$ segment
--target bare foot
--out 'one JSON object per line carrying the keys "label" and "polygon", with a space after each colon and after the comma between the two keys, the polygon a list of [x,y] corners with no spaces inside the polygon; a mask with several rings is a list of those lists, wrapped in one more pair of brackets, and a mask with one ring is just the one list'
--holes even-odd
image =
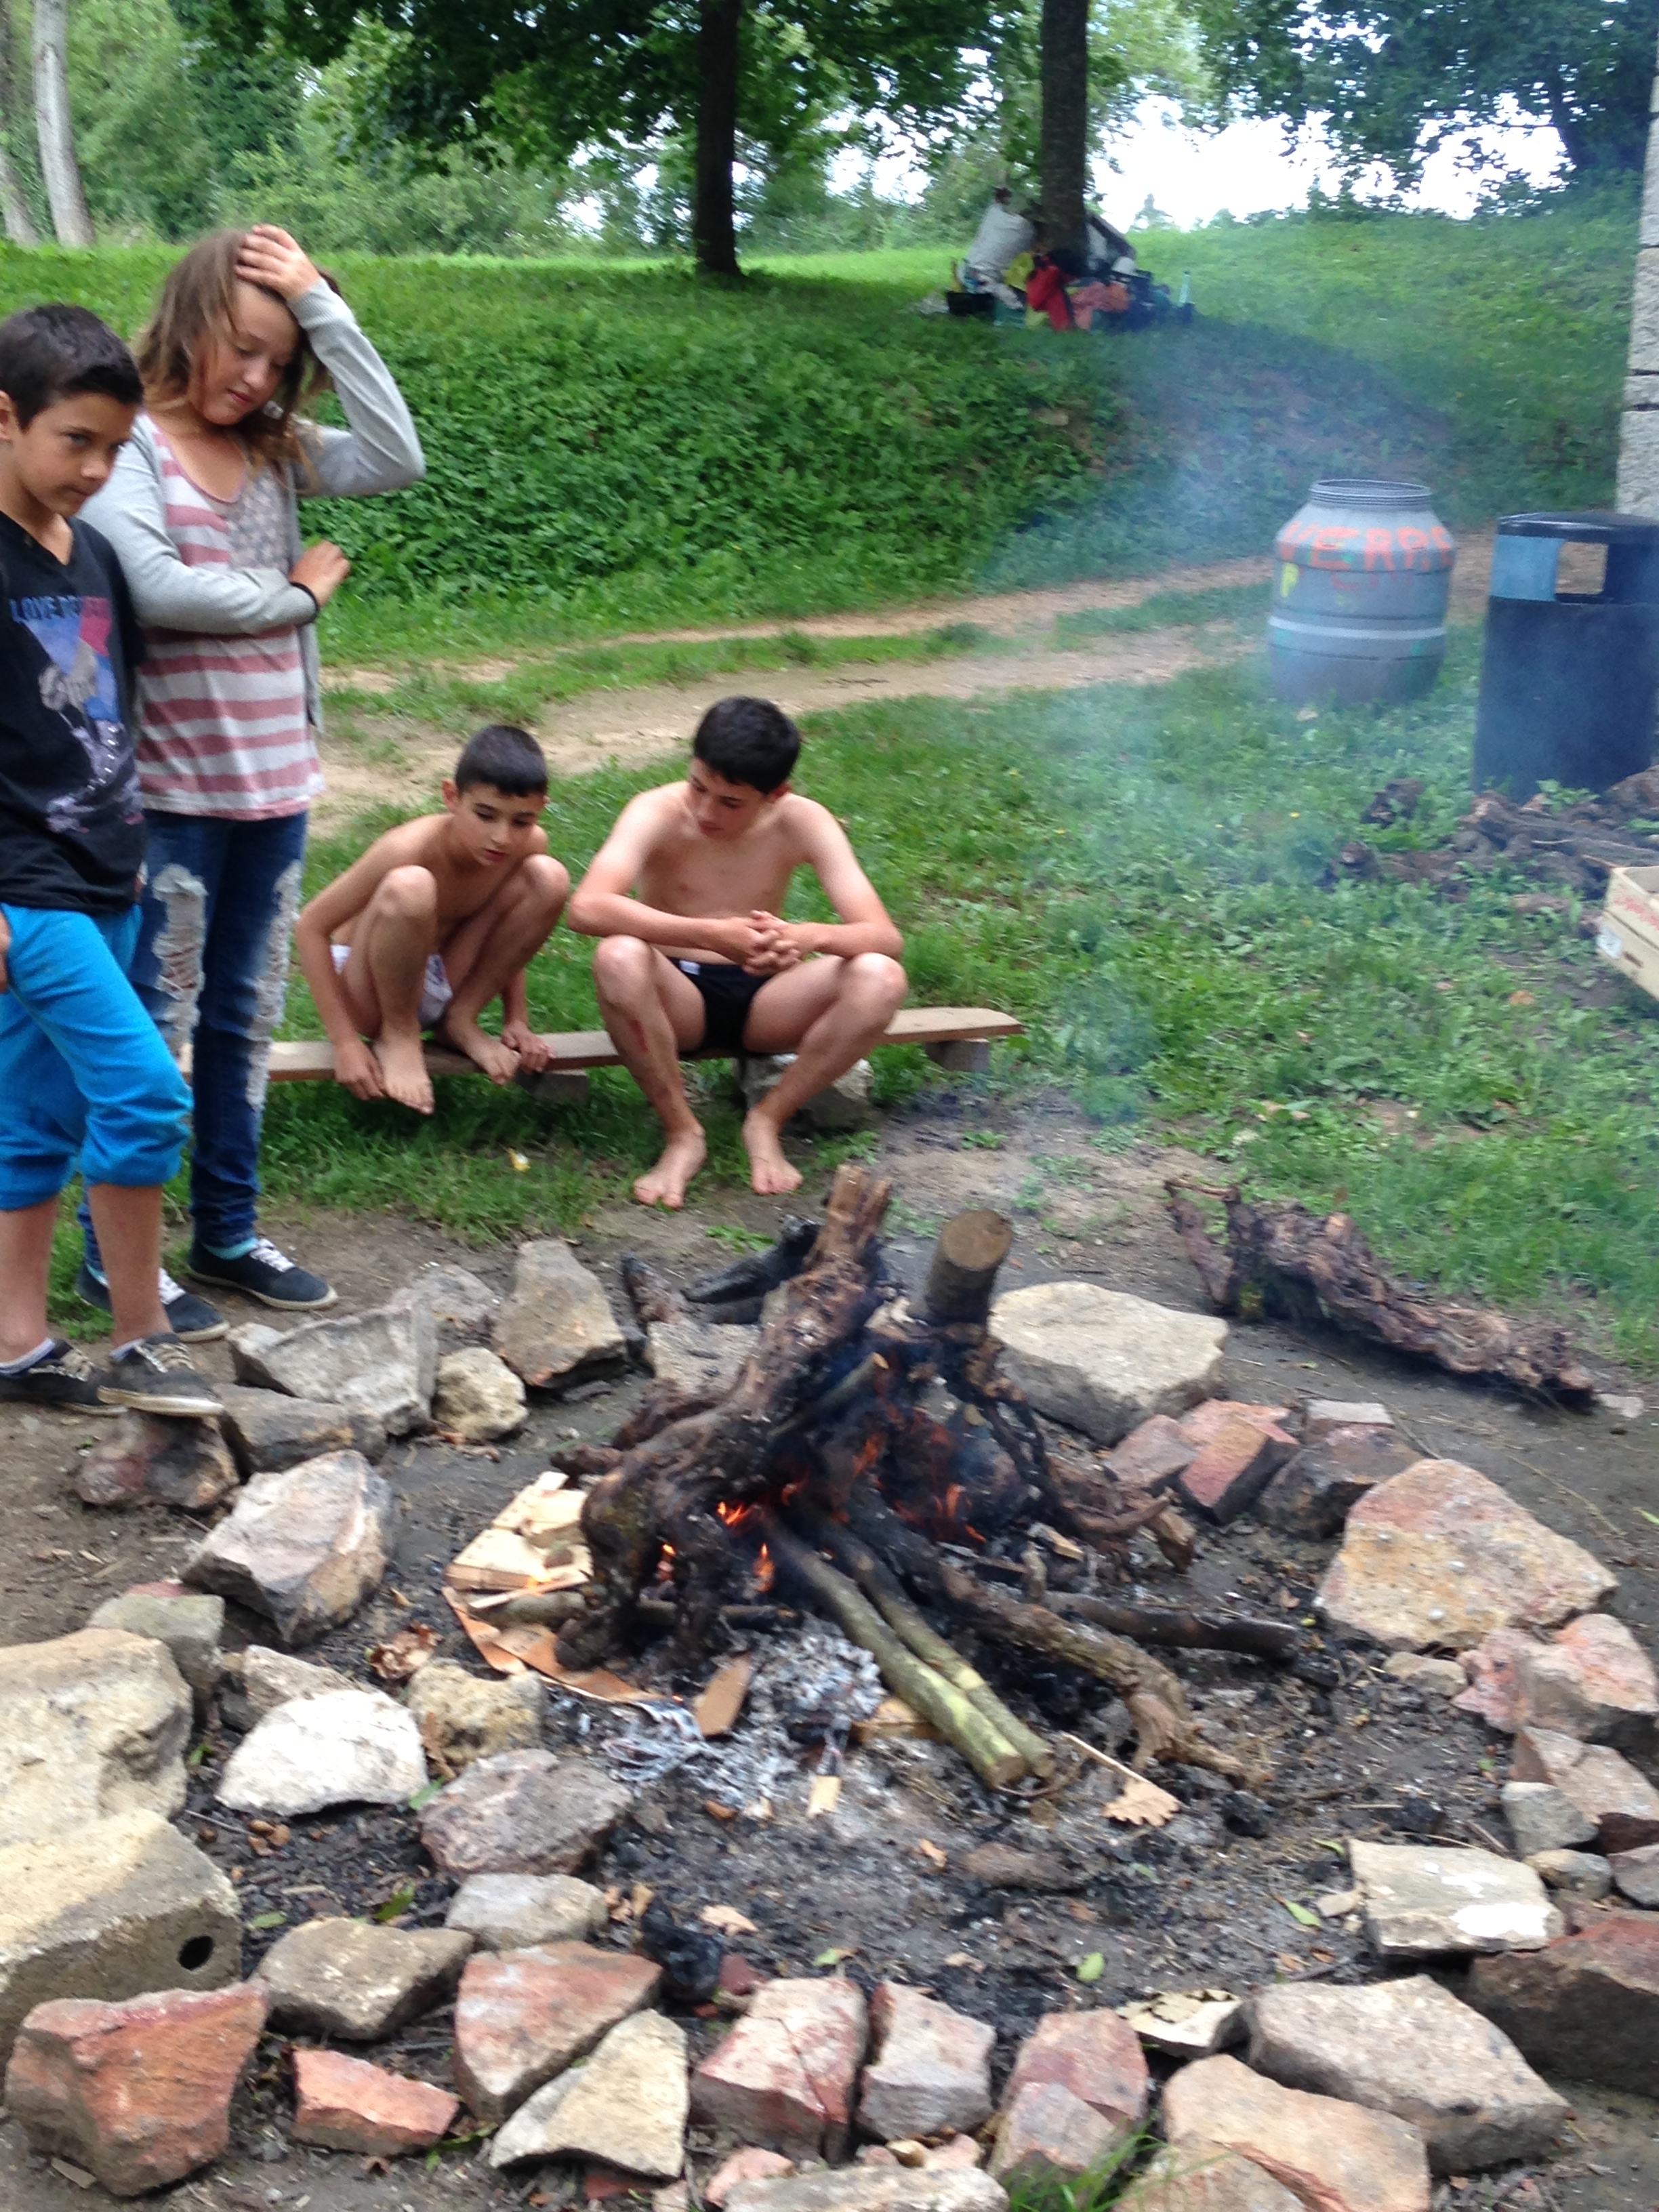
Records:
{"label": "bare foot", "polygon": [[449,1021],[441,1024],[434,1032],[434,1039],[472,1060],[499,1086],[512,1082],[520,1065],[520,1055],[499,1039],[486,1033],[474,1022]]}
{"label": "bare foot", "polygon": [[787,1160],[782,1151],[779,1133],[770,1119],[756,1111],[750,1112],[743,1123],[742,1139],[751,1163],[751,1188],[760,1194],[784,1194],[800,1187],[803,1175]]}
{"label": "bare foot", "polygon": [[670,1210],[681,1210],[688,1185],[706,1160],[706,1144],[702,1127],[695,1125],[687,1131],[670,1138],[656,1166],[634,1183],[634,1195],[640,1203],[647,1206],[660,1204]]}
{"label": "bare foot", "polygon": [[416,1036],[374,1039],[372,1048],[379,1063],[387,1097],[421,1114],[428,1115],[434,1111],[434,1099],[420,1039]]}

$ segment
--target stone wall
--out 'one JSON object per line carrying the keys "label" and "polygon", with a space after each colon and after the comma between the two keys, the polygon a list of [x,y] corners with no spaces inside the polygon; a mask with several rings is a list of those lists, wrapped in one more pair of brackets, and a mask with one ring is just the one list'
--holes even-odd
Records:
{"label": "stone wall", "polygon": [[1617,482],[1617,505],[1620,511],[1659,516],[1659,79],[1656,79],[1648,148]]}

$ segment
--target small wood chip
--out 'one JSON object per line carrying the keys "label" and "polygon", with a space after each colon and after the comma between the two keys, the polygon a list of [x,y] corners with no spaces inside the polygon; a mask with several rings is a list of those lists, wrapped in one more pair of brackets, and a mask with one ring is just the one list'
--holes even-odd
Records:
{"label": "small wood chip", "polygon": [[60,2157],[54,2156],[51,2160],[51,2167],[53,2172],[78,2188],[84,2190],[94,2186],[96,2178],[92,2172]]}
{"label": "small wood chip", "polygon": [[751,1654],[741,1654],[720,1666],[691,1706],[692,1716],[704,1740],[716,1739],[727,1734],[738,1718],[755,1672],[756,1662]]}
{"label": "small wood chip", "polygon": [[810,1788],[805,1816],[810,1820],[824,1816],[833,1813],[837,1806],[842,1787],[842,1778],[838,1775],[819,1775],[813,1778]]}
{"label": "small wood chip", "polygon": [[757,1932],[756,1924],[735,1907],[721,1905],[711,1905],[702,1908],[699,1915],[700,1922],[725,1934],[733,1936]]}

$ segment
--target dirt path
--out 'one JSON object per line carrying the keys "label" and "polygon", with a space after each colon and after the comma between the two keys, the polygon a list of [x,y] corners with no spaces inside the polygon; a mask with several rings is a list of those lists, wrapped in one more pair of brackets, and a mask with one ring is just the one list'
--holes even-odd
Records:
{"label": "dirt path", "polygon": [[[921,663],[867,663],[767,672],[751,680],[792,716],[836,710],[867,701],[921,697],[979,699],[1023,690],[1065,690],[1106,683],[1144,684],[1163,682],[1193,668],[1239,654],[1234,626],[1222,622],[1201,629],[1177,628],[1130,633],[1086,649],[1062,652],[1044,645],[1023,653],[963,654]],[[728,673],[696,682],[598,691],[550,708],[536,721],[535,731],[556,775],[578,775],[611,763],[631,769],[682,747],[705,709],[745,683],[742,677]],[[449,772],[461,732],[388,720],[375,730],[372,757],[360,744],[326,739],[322,749],[328,790],[313,815],[325,828],[391,796],[424,793]],[[384,757],[387,743],[397,747],[395,762]]]}

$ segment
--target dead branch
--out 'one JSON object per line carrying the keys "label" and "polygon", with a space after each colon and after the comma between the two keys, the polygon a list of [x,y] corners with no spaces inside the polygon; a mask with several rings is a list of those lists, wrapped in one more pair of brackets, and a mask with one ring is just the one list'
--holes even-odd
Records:
{"label": "dead branch", "polygon": [[1575,1358],[1565,1331],[1547,1323],[1525,1330],[1490,1310],[1431,1298],[1385,1273],[1351,1218],[1337,1212],[1321,1219],[1297,1204],[1247,1204],[1236,1185],[1219,1194],[1228,1222],[1225,1251],[1212,1238],[1188,1185],[1166,1183],[1170,1208],[1184,1245],[1212,1302],[1224,1313],[1255,1310],[1301,1319],[1316,1314],[1356,1334],[1434,1362],[1456,1376],[1491,1376],[1530,1395],[1588,1403],[1594,1380]]}
{"label": "dead branch", "polygon": [[1298,1656],[1302,1641],[1297,1629],[1284,1623],[1189,1610],[1121,1603],[1089,1595],[1052,1592],[1047,1601],[1053,1611],[1146,1644],[1169,1648],[1225,1650],[1287,1662]]}

